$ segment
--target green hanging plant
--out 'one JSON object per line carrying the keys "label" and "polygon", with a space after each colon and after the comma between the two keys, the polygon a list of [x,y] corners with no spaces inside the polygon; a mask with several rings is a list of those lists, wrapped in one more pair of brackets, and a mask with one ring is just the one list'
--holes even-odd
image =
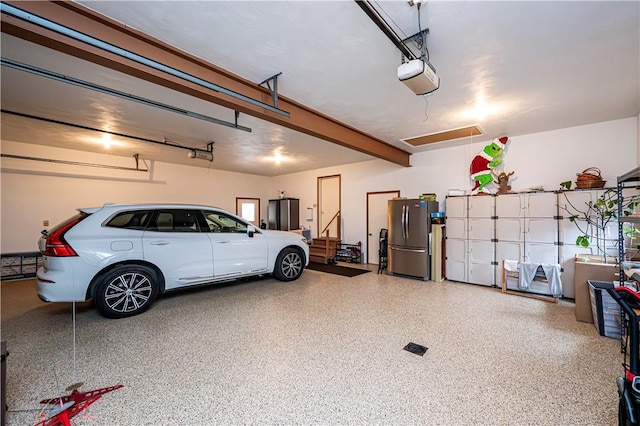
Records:
{"label": "green hanging plant", "polygon": [[[618,206],[619,202],[616,189],[607,189],[594,201],[589,201],[582,207],[575,206],[566,198],[570,208],[560,207],[569,213],[569,221],[575,224],[581,233],[576,239],[575,245],[585,248],[590,247],[593,242],[595,242],[597,253],[606,257],[608,244],[615,244],[617,239],[606,238],[606,230],[610,222],[618,219]],[[636,207],[640,205],[640,196],[623,197],[622,216],[628,216],[635,212]],[[622,232],[629,238],[640,235],[640,230],[625,225]],[[567,182],[562,182],[561,187],[566,188]]]}

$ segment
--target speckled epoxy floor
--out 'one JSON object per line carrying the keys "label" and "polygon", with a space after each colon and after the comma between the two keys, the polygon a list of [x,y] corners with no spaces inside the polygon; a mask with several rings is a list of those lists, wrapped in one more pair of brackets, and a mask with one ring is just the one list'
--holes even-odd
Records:
{"label": "speckled epoxy floor", "polygon": [[[286,284],[267,277],[233,285],[201,288],[161,297],[148,312],[125,320],[106,320],[88,302],[77,306],[76,378],[73,374],[71,304],[44,304],[36,298],[33,281],[2,283],[2,339],[7,341],[10,354],[7,360],[7,425],[36,424],[39,400],[57,395],[61,389],[79,380],[85,383],[81,391],[122,383],[125,387],[110,393],[89,408],[90,418],[75,417],[74,425],[385,424],[460,425],[617,425],[617,396],[614,378],[622,373],[619,341],[599,336],[592,324],[576,322],[572,303],[554,304],[522,297],[501,294],[498,290],[450,282],[436,283],[368,273],[350,279],[307,270],[298,281]],[[422,358],[401,349],[411,341],[430,348]]]}

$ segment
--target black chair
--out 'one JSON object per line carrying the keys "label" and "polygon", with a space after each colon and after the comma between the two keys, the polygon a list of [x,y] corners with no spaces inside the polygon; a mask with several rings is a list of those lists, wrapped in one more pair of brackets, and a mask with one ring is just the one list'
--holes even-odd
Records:
{"label": "black chair", "polygon": [[379,248],[378,253],[379,257],[378,274],[380,274],[387,269],[388,253],[387,255],[388,241],[388,229],[381,229],[379,236]]}

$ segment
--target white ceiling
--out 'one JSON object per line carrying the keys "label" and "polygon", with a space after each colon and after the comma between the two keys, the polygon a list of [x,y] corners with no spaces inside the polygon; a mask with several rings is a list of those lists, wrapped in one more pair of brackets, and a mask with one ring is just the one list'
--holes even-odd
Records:
{"label": "white ceiling", "polygon": [[[400,51],[390,42],[354,1],[144,1],[128,2],[84,1],[86,6],[257,83],[282,71],[278,81],[279,93],[412,153],[469,142],[455,141],[414,148],[400,140],[478,123],[487,134],[476,141],[507,135],[512,136],[634,116],[640,112],[640,3],[636,1],[541,2],[428,1],[421,9],[421,26],[430,28],[428,40],[430,59],[441,80],[440,88],[428,97],[416,96],[396,78],[401,59]],[[118,137],[108,152],[129,157],[139,152],[142,158],[270,176],[368,160],[373,157],[242,114],[238,123],[253,129],[250,133],[175,114],[2,66],[2,109],[10,110],[180,145],[203,148],[214,140],[215,162],[188,159],[186,151]],[[2,34],[2,56],[28,64],[224,120],[234,121],[233,111]],[[2,114],[2,139],[106,153],[99,133]],[[418,32],[418,10],[404,1],[372,2],[403,38]],[[264,159],[278,149],[285,158],[278,166]]]}

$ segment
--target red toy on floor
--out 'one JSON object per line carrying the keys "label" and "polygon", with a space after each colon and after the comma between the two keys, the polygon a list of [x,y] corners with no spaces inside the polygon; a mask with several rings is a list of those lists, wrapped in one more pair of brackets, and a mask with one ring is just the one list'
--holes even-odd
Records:
{"label": "red toy on floor", "polygon": [[78,389],[84,384],[80,382],[67,387],[65,391],[71,391],[70,395],[39,401],[43,404],[56,404],[57,406],[53,408],[47,413],[42,413],[50,417],[33,426],[71,426],[70,419],[98,400],[105,394],[123,387],[123,385],[119,385],[92,390],[85,392],[79,392]]}

